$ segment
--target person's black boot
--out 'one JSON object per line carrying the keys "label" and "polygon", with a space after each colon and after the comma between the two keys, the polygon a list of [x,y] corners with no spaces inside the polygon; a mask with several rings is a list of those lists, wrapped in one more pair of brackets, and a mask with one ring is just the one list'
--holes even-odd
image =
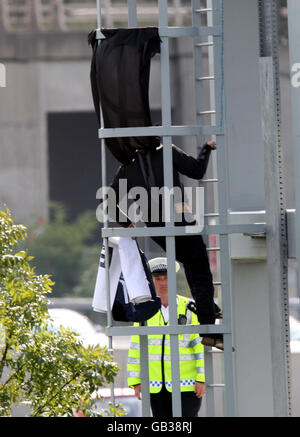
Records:
{"label": "person's black boot", "polygon": [[[224,348],[223,337],[217,337],[203,336],[202,339],[201,343],[205,346],[214,347],[220,350],[224,351]],[[233,353],[235,350],[235,349],[233,346],[232,349]]]}

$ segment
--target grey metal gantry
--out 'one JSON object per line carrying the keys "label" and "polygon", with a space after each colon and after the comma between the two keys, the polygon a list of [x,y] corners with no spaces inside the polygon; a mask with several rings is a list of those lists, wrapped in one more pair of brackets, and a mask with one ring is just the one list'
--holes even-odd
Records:
{"label": "grey metal gantry", "polygon": [[[169,334],[171,347],[173,416],[181,417],[181,408],[178,342],[178,333],[222,333],[224,337],[224,384],[214,384],[212,366],[212,350],[206,347],[205,357],[207,396],[207,415],[214,416],[214,387],[224,387],[224,411],[226,416],[237,416],[234,362],[232,348],[232,318],[230,236],[236,234],[253,235],[266,234],[266,222],[254,223],[233,222],[229,220],[229,186],[228,173],[229,169],[227,145],[224,126],[225,115],[224,94],[224,0],[208,0],[205,9],[200,0],[192,0],[192,27],[168,27],[168,0],[158,0],[159,32],[161,40],[161,85],[162,107],[162,126],[150,127],[105,129],[102,122],[99,131],[102,150],[102,184],[106,187],[106,164],[104,139],[112,137],[145,136],[161,136],[163,140],[164,176],[165,186],[169,188],[173,186],[172,149],[172,136],[195,136],[200,147],[202,137],[206,135],[216,136],[217,150],[213,165],[215,173],[212,179],[201,181],[205,184],[213,183],[217,209],[214,213],[218,220],[217,224],[211,225],[206,218],[203,235],[218,235],[219,245],[219,270],[222,304],[223,316],[222,325],[181,326],[177,325],[176,296],[175,250],[175,236],[187,235],[186,227],[174,227],[173,206],[173,198],[169,204],[171,221],[161,228],[109,228],[108,221],[104,222],[102,234],[106,251],[108,251],[108,238],[112,236],[133,237],[165,236],[168,266],[170,325],[154,327],[143,326],[135,327],[121,327],[113,326],[110,308],[109,278],[108,269],[106,273],[108,313],[106,332],[110,339],[108,344],[112,350],[112,335],[140,335],[142,386],[142,416],[150,416],[150,398],[149,394],[147,334]],[[171,114],[169,47],[169,38],[179,38],[192,36],[194,43],[196,113],[196,126],[172,126]],[[128,27],[137,27],[137,0],[128,0]],[[202,72],[202,51],[208,48],[210,68],[209,76]],[[209,82],[211,108],[203,108],[203,86]],[[101,40],[101,0],[97,0],[98,18],[97,38]],[[200,232],[198,227],[189,227],[189,235]],[[208,115],[211,119],[211,124],[204,124],[203,120]],[[201,25],[201,18],[204,14],[207,18],[206,25]]]}

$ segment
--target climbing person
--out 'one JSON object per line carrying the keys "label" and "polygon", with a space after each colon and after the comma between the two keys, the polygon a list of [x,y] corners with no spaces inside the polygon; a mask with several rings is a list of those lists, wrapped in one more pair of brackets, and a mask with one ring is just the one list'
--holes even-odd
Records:
{"label": "climbing person", "polygon": [[[213,279],[209,263],[206,247],[200,234],[175,236],[176,259],[183,264],[187,281],[196,304],[199,324],[214,324],[216,319]],[[122,204],[122,194],[120,190],[120,181],[126,180],[126,196],[132,187],[144,187],[148,193],[148,203],[142,212],[147,212],[143,221],[149,227],[165,226],[162,213],[157,221],[150,220],[153,215],[153,194],[151,198],[151,188],[161,189],[164,185],[163,158],[163,145],[147,152],[137,151],[130,163],[122,165],[118,170],[111,185],[116,195],[116,201],[118,205]],[[183,191],[183,186],[180,179],[180,174],[199,180],[203,178],[207,168],[211,151],[216,149],[216,141],[208,141],[201,149],[197,158],[192,157],[176,146],[172,144],[173,168],[173,186]],[[206,334],[202,340],[204,345],[217,347],[223,351],[223,334]],[[180,216],[174,226],[185,226],[194,225],[195,221],[187,221],[185,217],[185,203],[180,203],[175,206]],[[131,219],[118,207],[117,214],[117,220],[122,227],[134,226]],[[150,237],[165,251],[166,247],[165,236]],[[156,206],[160,213],[163,209],[163,203],[161,198],[156,198]]]}

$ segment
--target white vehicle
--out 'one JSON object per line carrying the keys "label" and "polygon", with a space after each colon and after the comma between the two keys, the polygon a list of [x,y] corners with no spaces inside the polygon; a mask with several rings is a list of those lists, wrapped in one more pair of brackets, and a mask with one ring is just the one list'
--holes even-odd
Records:
{"label": "white vehicle", "polygon": [[53,331],[58,331],[61,325],[62,327],[69,328],[76,333],[79,334],[79,338],[83,343],[84,346],[94,345],[100,345],[100,347],[108,346],[108,337],[103,333],[97,332],[95,328],[88,318],[76,311],[68,309],[62,308],[50,308],[49,312],[51,319],[48,324],[49,328]]}
{"label": "white vehicle", "polygon": [[292,353],[300,353],[300,322],[295,319],[294,317],[290,316],[289,320],[290,322],[290,348]]}

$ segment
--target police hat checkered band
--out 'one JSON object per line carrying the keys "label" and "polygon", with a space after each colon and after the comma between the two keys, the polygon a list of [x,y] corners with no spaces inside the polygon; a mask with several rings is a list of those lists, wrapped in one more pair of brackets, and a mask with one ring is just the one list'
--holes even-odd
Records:
{"label": "police hat checkered band", "polygon": [[158,264],[157,266],[153,267],[152,272],[152,274],[165,273],[167,272],[167,266],[163,264]]}
{"label": "police hat checkered band", "polygon": [[[167,271],[167,258],[165,257],[156,257],[158,258],[154,258],[149,261],[150,270],[152,274],[166,273]],[[176,260],[176,272],[178,272],[180,268],[180,266],[178,262]]]}

